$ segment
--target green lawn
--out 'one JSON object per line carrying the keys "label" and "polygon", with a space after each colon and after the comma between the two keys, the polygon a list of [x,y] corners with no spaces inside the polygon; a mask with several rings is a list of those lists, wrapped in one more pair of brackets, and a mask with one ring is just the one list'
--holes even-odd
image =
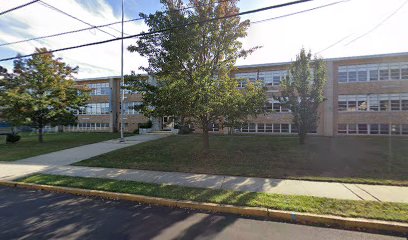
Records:
{"label": "green lawn", "polygon": [[166,185],[151,184],[138,182],[112,180],[104,179],[73,177],[37,174],[21,180],[20,182],[59,186],[98,190],[135,194],[149,196],[181,200],[189,200],[193,201],[256,207],[264,207],[279,210],[314,213],[315,214],[327,214],[348,217],[358,217],[391,221],[408,222],[408,204],[366,201],[341,200],[304,196],[300,196],[247,192],[238,192],[222,190],[216,190]]}
{"label": "green lawn", "polygon": [[202,154],[201,136],[197,135],[189,135],[185,136],[173,136],[129,147],[85,160],[75,165],[106,167],[202,173],[246,176],[333,181],[375,184],[408,185],[408,138],[396,137],[390,139],[386,137],[309,137],[305,145],[299,145],[297,137],[283,136],[252,135],[228,136],[210,136],[210,154],[206,156]]}
{"label": "green lawn", "polygon": [[23,133],[20,141],[16,143],[12,144],[5,144],[5,136],[0,136],[0,161],[12,161],[56,151],[74,147],[83,145],[102,141],[121,137],[118,133],[49,133],[44,136],[44,143],[39,143],[37,135],[33,134],[27,134]]}

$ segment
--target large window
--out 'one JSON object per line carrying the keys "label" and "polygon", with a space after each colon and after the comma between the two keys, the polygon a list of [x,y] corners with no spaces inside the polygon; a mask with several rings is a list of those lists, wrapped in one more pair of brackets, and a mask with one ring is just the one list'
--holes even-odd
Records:
{"label": "large window", "polygon": [[140,111],[134,108],[141,105],[143,103],[141,102],[127,102],[125,103],[124,104],[126,113],[125,111],[125,113],[129,115],[133,115],[140,114]]}
{"label": "large window", "polygon": [[108,95],[110,94],[110,90],[109,83],[96,83],[94,84],[88,84],[88,86],[91,90],[90,95],[94,96],[103,95]]}
{"label": "large window", "polygon": [[392,64],[385,63],[380,64],[358,65],[345,66],[341,66],[338,68],[337,77],[339,83],[356,82],[376,81],[380,80],[382,81],[395,80],[408,80],[408,63],[390,63]]}
{"label": "large window", "polygon": [[408,93],[401,93],[399,94],[381,94],[359,95],[338,95],[338,111],[402,111],[408,111]]}
{"label": "large window", "polygon": [[397,135],[408,135],[408,124],[387,124],[383,123],[377,124],[379,123],[371,124],[360,123],[358,124],[346,124],[342,123],[344,124],[338,124],[337,129],[338,134],[348,134],[353,135],[355,134],[364,135],[368,134],[373,135],[390,135],[388,134]]}
{"label": "large window", "polygon": [[278,100],[270,99],[269,99],[265,106],[265,110],[271,112],[290,112],[290,109],[287,108],[281,105],[281,104]]}
{"label": "large window", "polygon": [[78,111],[78,114],[83,115],[98,115],[109,114],[110,112],[110,108],[109,103],[90,103],[85,106]]}
{"label": "large window", "polygon": [[257,72],[253,72],[249,73],[239,73],[235,74],[235,78],[239,80],[238,87],[242,88],[246,87],[248,81],[254,81],[256,80],[258,76],[257,77]]}
{"label": "large window", "polygon": [[245,133],[256,133],[254,132],[261,133],[274,133],[278,134],[283,133],[281,134],[297,133],[297,129],[295,125],[286,123],[281,123],[283,124],[277,123],[272,124],[270,123],[246,123],[241,126],[241,128],[235,130]]}

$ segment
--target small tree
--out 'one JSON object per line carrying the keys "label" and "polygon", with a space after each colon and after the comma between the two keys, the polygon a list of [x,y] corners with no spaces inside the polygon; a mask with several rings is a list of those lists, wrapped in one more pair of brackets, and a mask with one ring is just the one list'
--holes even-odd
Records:
{"label": "small tree", "polygon": [[62,62],[60,58],[54,58],[51,53],[47,53],[47,49],[42,48],[35,51],[36,55],[29,59],[19,59],[14,62],[14,70],[12,76],[0,80],[0,105],[2,109],[3,116],[14,125],[27,125],[39,130],[38,138],[39,142],[43,142],[43,128],[48,125],[66,125],[74,123],[77,120],[74,114],[80,107],[84,105],[88,99],[88,94],[83,90],[77,88],[72,74],[77,73],[78,67],[73,68]]}
{"label": "small tree", "polygon": [[326,82],[326,75],[325,64],[322,59],[315,57],[312,61],[312,55],[310,51],[308,53],[302,48],[299,55],[296,56],[296,60],[290,65],[289,74],[281,83],[281,96],[278,98],[281,104],[285,106],[292,111],[293,117],[293,123],[297,126],[300,144],[304,144],[306,135],[311,129],[315,129],[319,120],[318,107],[324,101],[324,97],[323,93]]}

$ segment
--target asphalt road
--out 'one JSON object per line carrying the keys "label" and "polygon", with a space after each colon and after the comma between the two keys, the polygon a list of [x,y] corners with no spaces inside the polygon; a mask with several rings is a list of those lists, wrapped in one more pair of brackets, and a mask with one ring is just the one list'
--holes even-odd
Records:
{"label": "asphalt road", "polygon": [[406,239],[402,238],[357,232],[282,223],[253,219],[244,218],[231,215],[215,214],[153,206],[141,205],[130,202],[114,201],[100,199],[80,197],[71,195],[21,189],[0,187],[0,239],[113,239],[117,240],[122,239],[235,239],[277,239],[281,240],[308,239],[312,240],[321,239],[379,239]]}

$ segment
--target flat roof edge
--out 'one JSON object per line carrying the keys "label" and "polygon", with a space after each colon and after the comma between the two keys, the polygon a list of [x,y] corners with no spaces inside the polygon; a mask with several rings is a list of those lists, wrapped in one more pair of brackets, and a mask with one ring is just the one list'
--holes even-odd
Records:
{"label": "flat roof edge", "polygon": [[[408,52],[399,52],[397,53],[393,53],[377,54],[369,55],[353,56],[347,57],[329,58],[325,58],[322,60],[327,61],[338,61],[351,60],[368,59],[373,58],[394,57],[408,56]],[[247,68],[268,67],[276,66],[287,65],[291,63],[292,62],[286,62],[268,63],[258,64],[240,65],[236,66],[236,68],[241,69]]]}

